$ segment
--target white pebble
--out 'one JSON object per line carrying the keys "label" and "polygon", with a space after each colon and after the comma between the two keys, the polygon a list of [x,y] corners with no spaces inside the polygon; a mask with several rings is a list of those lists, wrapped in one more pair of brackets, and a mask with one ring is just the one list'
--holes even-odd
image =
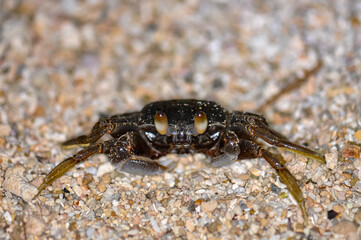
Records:
{"label": "white pebble", "polygon": [[88,238],[91,238],[92,237],[94,232],[94,228],[91,227],[87,229],[86,234]]}
{"label": "white pebble", "polygon": [[22,165],[17,165],[13,167],[8,169],[5,174],[5,180],[4,180],[2,185],[4,189],[20,197],[26,201],[27,202],[31,201],[38,191],[36,187],[32,185],[27,182],[23,175],[25,169]]}
{"label": "white pebble", "polygon": [[65,48],[71,49],[75,49],[79,47],[81,43],[81,40],[79,32],[77,28],[71,23],[64,23],[61,28],[61,29],[60,33],[62,46]]}
{"label": "white pebble", "polygon": [[76,185],[72,187],[74,192],[75,192],[75,193],[79,198],[82,194],[82,190],[80,186],[78,185]]}
{"label": "white pebble", "polygon": [[332,170],[336,168],[338,160],[338,153],[336,148],[332,148],[330,152],[325,154],[326,164],[327,162],[327,167]]}
{"label": "white pebble", "polygon": [[32,235],[37,236],[41,235],[43,233],[46,226],[46,225],[42,218],[35,216],[30,216],[28,221],[26,223],[26,229],[27,233]]}
{"label": "white pebble", "polygon": [[104,192],[103,197],[104,200],[108,201],[112,200],[113,196],[115,192],[113,188],[112,187],[108,187],[106,191]]}
{"label": "white pebble", "polygon": [[160,229],[157,223],[153,217],[150,219],[153,229],[156,231],[154,232],[160,233]]}
{"label": "white pebble", "polygon": [[5,219],[8,225],[9,224],[12,222],[12,218],[10,212],[8,211],[6,211],[3,216],[4,216]]}
{"label": "white pebble", "polygon": [[102,177],[104,174],[113,172],[115,168],[111,163],[112,162],[107,162],[103,164],[98,167],[98,170],[96,176],[98,177]]}

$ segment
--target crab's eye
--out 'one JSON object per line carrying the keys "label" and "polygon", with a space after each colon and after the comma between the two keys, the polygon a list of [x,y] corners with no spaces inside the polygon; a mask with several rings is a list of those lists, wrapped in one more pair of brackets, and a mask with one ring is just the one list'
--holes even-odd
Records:
{"label": "crab's eye", "polygon": [[198,134],[202,134],[206,131],[208,124],[207,118],[206,114],[202,111],[196,113],[194,118],[194,122],[195,128]]}
{"label": "crab's eye", "polygon": [[166,114],[162,112],[157,112],[154,118],[154,122],[155,126],[156,129],[159,134],[164,135],[167,133],[168,129],[168,120]]}

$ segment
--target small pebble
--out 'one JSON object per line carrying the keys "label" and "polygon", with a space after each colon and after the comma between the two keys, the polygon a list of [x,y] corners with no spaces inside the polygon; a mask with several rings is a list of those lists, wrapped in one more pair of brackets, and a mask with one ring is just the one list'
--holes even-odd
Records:
{"label": "small pebble", "polygon": [[183,227],[179,226],[174,226],[172,230],[173,230],[174,234],[176,237],[180,237],[184,235],[185,235],[186,232],[185,231]]}
{"label": "small pebble", "polygon": [[81,44],[81,40],[79,32],[76,26],[73,24],[69,22],[70,23],[64,23],[61,28],[60,34],[62,46],[65,48],[71,49],[75,49],[79,48],[80,44]]}
{"label": "small pebble", "polygon": [[86,186],[93,181],[93,175],[88,173],[84,174],[83,180],[83,184]]}
{"label": "small pebble", "polygon": [[44,230],[47,225],[43,220],[42,218],[35,216],[30,216],[27,222],[26,223],[26,233],[36,236],[37,236],[41,235],[44,231]]}
{"label": "small pebble", "polygon": [[155,232],[160,233],[160,229],[156,220],[152,217],[150,220],[151,222],[151,224]]}
{"label": "small pebble", "polygon": [[103,199],[107,201],[109,201],[113,200],[113,199],[115,192],[113,188],[112,187],[108,187],[110,188],[107,188],[103,195]]}
{"label": "small pebble", "polygon": [[132,220],[132,221],[133,226],[135,226],[139,224],[140,222],[140,217],[139,216],[135,216]]}
{"label": "small pebble", "polygon": [[359,140],[361,140],[361,129],[357,130],[354,134],[354,137],[358,139]]}
{"label": "small pebble", "polygon": [[212,200],[208,202],[202,202],[201,207],[202,211],[206,212],[210,212],[214,211],[217,207],[218,204],[216,200]]}
{"label": "small pebble", "polygon": [[356,158],[356,159],[360,158],[360,147],[356,145],[351,144],[347,144],[342,151],[342,157],[345,158]]}
{"label": "small pebble", "polygon": [[338,160],[338,154],[337,149],[333,148],[332,147],[331,151],[325,154],[326,164],[328,168],[332,170],[336,168]]}
{"label": "small pebble", "polygon": [[215,220],[214,222],[210,223],[208,228],[209,232],[214,233],[219,231],[219,227],[220,227],[222,223],[221,222],[219,219]]}
{"label": "small pebble", "polygon": [[361,223],[361,208],[358,208],[358,209],[354,216],[354,220],[358,222],[360,225]]}
{"label": "small pebble", "polygon": [[86,234],[88,238],[91,238],[93,236],[94,232],[94,228],[90,227],[86,230]]}
{"label": "small pebble", "polygon": [[32,185],[27,182],[23,175],[25,169],[22,165],[17,165],[13,167],[8,169],[5,174],[5,180],[3,181],[3,185],[2,185],[4,189],[20,197],[26,201],[27,202],[31,201],[38,191],[36,187]]}
{"label": "small pebble", "polygon": [[342,205],[336,204],[335,204],[332,209],[336,212],[339,213],[343,213],[344,211],[344,209]]}
{"label": "small pebble", "polygon": [[80,186],[76,184],[73,186],[72,187],[72,188],[76,195],[79,197],[82,195],[82,190]]}
{"label": "small pebble", "polygon": [[9,211],[6,211],[3,215],[4,218],[8,225],[9,224],[12,222],[12,217]]}
{"label": "small pebble", "polygon": [[249,230],[251,234],[257,234],[259,230],[260,226],[257,224],[251,224],[250,229]]}
{"label": "small pebble", "polygon": [[107,163],[101,164],[98,168],[98,170],[96,176],[98,177],[102,177],[104,174],[113,172],[115,169],[114,165],[110,162],[105,162]]}
{"label": "small pebble", "polygon": [[337,198],[337,199],[342,201],[346,200],[346,192],[343,190],[337,191],[339,190],[335,190],[335,194]]}
{"label": "small pebble", "polygon": [[107,186],[110,182],[110,178],[109,174],[104,174],[106,175],[102,175],[104,176],[102,177],[98,186],[98,188],[100,192],[104,192],[107,188]]}
{"label": "small pebble", "polygon": [[186,239],[192,240],[196,240],[196,238],[195,238],[193,233],[189,232],[186,232]]}
{"label": "small pebble", "polygon": [[345,237],[351,233],[357,231],[357,227],[356,226],[353,222],[349,221],[343,221],[329,228],[330,231],[334,233],[339,234],[345,235]]}
{"label": "small pebble", "polygon": [[252,175],[256,177],[260,176],[261,172],[261,170],[257,168],[252,167],[252,168],[249,169],[249,170]]}
{"label": "small pebble", "polygon": [[188,219],[185,224],[186,229],[190,232],[193,232],[195,228],[194,223],[192,219]]}
{"label": "small pebble", "polygon": [[303,233],[305,229],[305,228],[304,224],[298,223],[297,223],[295,227],[295,231],[299,233]]}
{"label": "small pebble", "polygon": [[240,176],[239,174],[239,179],[245,181],[249,180],[250,176],[249,174],[241,174]]}
{"label": "small pebble", "polygon": [[312,177],[312,181],[317,182],[321,177],[325,176],[326,172],[327,171],[323,168],[318,168],[317,170]]}
{"label": "small pebble", "polygon": [[0,124],[0,137],[5,137],[10,135],[11,129],[10,125],[4,124]]}

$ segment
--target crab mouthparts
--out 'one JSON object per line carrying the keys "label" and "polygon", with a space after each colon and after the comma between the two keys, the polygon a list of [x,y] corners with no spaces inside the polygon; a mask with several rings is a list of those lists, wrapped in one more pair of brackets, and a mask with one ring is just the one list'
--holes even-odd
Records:
{"label": "crab mouthparts", "polygon": [[192,137],[191,132],[181,131],[177,131],[172,134],[172,140],[175,145],[182,145],[191,143]]}
{"label": "crab mouthparts", "polygon": [[172,143],[173,141],[172,145],[171,143],[173,151],[177,153],[189,153],[192,146],[191,144],[192,142],[192,136],[190,132],[180,131],[176,131],[178,132],[173,133],[172,138]]}
{"label": "crab mouthparts", "polygon": [[191,144],[187,143],[182,143],[184,144],[172,144],[171,147],[172,150],[170,151],[177,154],[185,154],[190,153],[192,152],[192,148]]}

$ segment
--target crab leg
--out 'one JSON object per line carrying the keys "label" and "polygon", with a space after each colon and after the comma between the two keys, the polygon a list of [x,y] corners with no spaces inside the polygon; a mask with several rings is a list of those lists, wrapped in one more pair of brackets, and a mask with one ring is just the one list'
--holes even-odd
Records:
{"label": "crab leg", "polygon": [[[145,157],[139,156],[133,156],[131,159],[125,160],[121,162],[119,166],[122,171],[132,174],[145,175],[155,175],[161,173],[161,172],[169,170],[168,166],[164,166],[155,161]],[[174,167],[175,164],[171,166]]]}
{"label": "crab leg", "polygon": [[239,159],[240,152],[241,152],[239,144],[239,141],[237,137],[234,133],[228,133],[224,138],[225,145],[224,146],[222,150],[223,153],[217,156],[212,157],[210,164],[211,167],[219,167],[232,164],[233,163]]}
{"label": "crab leg", "polygon": [[86,147],[93,143],[97,142],[102,136],[106,134],[110,134],[114,138],[120,137],[123,134],[130,131],[137,131],[137,125],[133,122],[137,120],[138,115],[137,111],[132,113],[110,116],[112,117],[101,118],[94,126],[91,131],[90,135],[83,135],[67,141],[61,144],[63,149],[67,149],[72,148],[77,146]]}
{"label": "crab leg", "polygon": [[278,136],[273,133],[267,128],[263,128],[255,126],[249,126],[248,130],[251,134],[252,135],[260,138],[266,142],[277,147],[293,152],[303,155],[307,157],[310,157],[320,162],[321,163],[325,163],[325,160],[323,156],[318,153],[306,148],[293,143],[284,139],[279,138]]}
{"label": "crab leg", "polygon": [[238,153],[238,160],[253,158],[264,158],[275,170],[284,184],[286,184],[287,188],[291,194],[297,202],[302,212],[306,224],[308,216],[303,195],[298,185],[297,181],[284,165],[283,165],[281,160],[275,155],[274,155],[268,151],[261,148],[255,143],[249,140],[241,139],[238,140],[238,144],[235,144],[235,139],[230,138],[226,143],[222,154],[213,158],[210,164],[213,167],[218,167],[226,165],[234,161],[234,155]]}
{"label": "crab leg", "polygon": [[268,151],[260,148],[259,153],[259,157],[263,157],[275,170],[279,176],[281,180],[287,187],[289,191],[297,202],[302,212],[304,220],[304,224],[307,225],[308,221],[308,214],[305,205],[305,201],[302,193],[297,183],[297,181],[294,177],[275,155],[274,155]]}
{"label": "crab leg", "polygon": [[99,128],[96,124],[89,135],[82,135],[73,139],[71,139],[61,144],[63,149],[67,149],[72,148],[78,146],[86,147],[100,139],[103,135],[112,133],[114,129],[114,125],[110,123],[107,123],[100,127]]}
{"label": "crab leg", "polygon": [[71,157],[66,159],[63,161],[58,165],[47,175],[38,189],[38,194],[34,197],[37,197],[45,188],[51,184],[57,179],[59,178],[72,168],[77,164],[83,161],[92,155],[96,153],[103,153],[103,145],[105,144],[96,144],[98,145],[93,145],[87,148],[80,151]]}

